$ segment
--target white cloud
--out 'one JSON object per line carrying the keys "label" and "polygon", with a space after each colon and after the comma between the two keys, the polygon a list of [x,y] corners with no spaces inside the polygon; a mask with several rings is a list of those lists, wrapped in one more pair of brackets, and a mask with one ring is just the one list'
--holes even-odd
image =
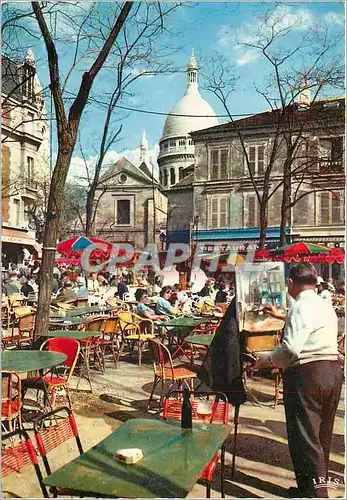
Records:
{"label": "white cloud", "polygon": [[[90,156],[87,158],[85,163],[82,157],[74,156],[71,161],[69,173],[69,181],[78,183],[79,184],[87,184],[87,168],[91,175],[93,172],[93,168],[97,159],[97,156]],[[131,150],[129,149],[118,152],[116,150],[112,150],[107,153],[105,157],[103,170],[105,170],[111,165],[115,163],[119,158],[123,156],[136,166],[140,166],[140,148],[136,148]],[[147,163],[150,169],[152,164],[154,165],[154,177],[158,180],[159,174],[159,169],[157,163],[157,158],[159,151],[159,146],[157,143],[152,149],[148,151],[147,159]]]}
{"label": "white cloud", "polygon": [[329,24],[336,24],[340,26],[342,26],[344,25],[345,21],[344,15],[335,13],[333,12],[329,12],[324,16],[324,20]]}
{"label": "white cloud", "polygon": [[313,25],[313,18],[312,14],[309,10],[302,8],[292,7],[284,5],[279,5],[267,16],[255,17],[252,21],[241,26],[239,29],[235,30],[228,26],[224,26],[219,32],[219,43],[221,47],[229,51],[232,46],[235,60],[238,65],[243,66],[255,61],[261,57],[261,51],[256,48],[246,46],[255,43],[258,39],[262,43],[270,37],[273,29],[275,36],[287,30],[292,31],[306,30]]}

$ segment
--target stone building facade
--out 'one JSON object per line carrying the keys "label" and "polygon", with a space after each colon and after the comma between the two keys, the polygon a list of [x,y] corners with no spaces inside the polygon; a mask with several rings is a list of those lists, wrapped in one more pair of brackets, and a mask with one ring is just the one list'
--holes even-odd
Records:
{"label": "stone building facade", "polygon": [[35,58],[29,49],[26,59],[22,61],[13,61],[3,56],[2,61],[2,192],[2,263],[6,266],[10,263],[21,263],[24,257],[40,255],[40,247],[35,238],[35,228],[31,223],[29,215],[29,208],[39,196],[40,184],[49,173],[49,125],[45,117],[44,103],[41,85],[37,77]]}
{"label": "stone building facade", "polygon": [[[167,198],[161,189],[159,184],[152,175],[153,167],[144,161],[137,167],[123,156],[114,165],[110,166],[100,179],[99,189],[95,196],[97,200],[102,193],[97,209],[95,228],[95,235],[112,243],[128,243],[133,245],[136,250],[142,250],[149,244],[154,244],[161,248],[160,237],[161,231],[165,231],[166,227],[167,207]],[[145,159],[141,151],[141,158]]]}
{"label": "stone building facade", "polygon": [[[254,181],[260,191],[271,152],[278,120],[275,111],[269,111],[230,123],[191,133],[195,146],[195,159],[193,188],[194,212],[198,216],[199,226],[194,239],[211,246],[217,242],[239,249],[244,249],[246,244],[257,244],[259,238],[260,212]],[[290,180],[291,199],[293,203],[289,216],[287,231],[290,241],[301,240],[339,246],[344,246],[344,197],[345,183],[343,150],[345,105],[344,99],[335,98],[316,101],[302,106],[296,102],[293,111],[293,127],[290,132],[292,139],[299,137]],[[281,135],[269,181],[270,192],[275,191],[268,204],[268,227],[266,243],[271,246],[278,244],[281,215],[283,168],[286,158],[283,135]],[[246,148],[249,166],[247,164],[244,148]]]}

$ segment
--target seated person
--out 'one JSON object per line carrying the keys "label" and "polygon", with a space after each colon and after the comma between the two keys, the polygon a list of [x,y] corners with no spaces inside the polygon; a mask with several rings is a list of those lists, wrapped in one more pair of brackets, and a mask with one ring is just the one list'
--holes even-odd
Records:
{"label": "seated person", "polygon": [[169,300],[170,297],[172,293],[172,288],[169,286],[164,286],[161,291],[159,299],[157,301],[156,306],[156,310],[157,314],[166,316],[173,317],[177,314],[176,310],[172,306]]}
{"label": "seated person", "polygon": [[89,292],[98,292],[100,291],[99,286],[99,282],[98,282],[96,273],[92,272],[90,275],[89,279],[87,281],[87,287]]}
{"label": "seated person", "polygon": [[175,284],[171,290],[170,296],[168,300],[169,300],[170,304],[174,306],[176,303],[178,299],[178,292],[180,288],[179,284]]}
{"label": "seated person", "polygon": [[141,317],[149,319],[153,321],[165,321],[167,318],[163,315],[158,315],[145,303],[148,297],[148,292],[144,289],[140,288],[136,290],[135,294],[135,298],[138,303],[136,312]]}
{"label": "seated person", "polygon": [[22,284],[22,286],[20,292],[26,297],[28,297],[29,293],[33,294],[34,292],[34,291],[33,287],[29,284],[28,279],[23,276],[20,280]]}
{"label": "seated person", "polygon": [[228,295],[226,290],[226,286],[224,283],[220,283],[219,286],[220,287],[218,291],[217,292],[215,299],[215,303],[226,303]]}
{"label": "seated person", "polygon": [[68,280],[64,282],[63,288],[57,296],[52,302],[52,304],[56,304],[60,302],[66,302],[76,297],[75,293],[72,288],[72,282]]}
{"label": "seated person", "polygon": [[121,300],[124,300],[124,295],[129,293],[129,291],[128,287],[124,278],[122,278],[120,282],[119,280],[117,287],[117,292],[113,295]]}
{"label": "seated person", "polygon": [[89,293],[88,289],[86,285],[86,281],[84,277],[79,276],[76,281],[77,287],[75,294],[76,294],[76,297],[83,298],[88,298],[89,294]]}

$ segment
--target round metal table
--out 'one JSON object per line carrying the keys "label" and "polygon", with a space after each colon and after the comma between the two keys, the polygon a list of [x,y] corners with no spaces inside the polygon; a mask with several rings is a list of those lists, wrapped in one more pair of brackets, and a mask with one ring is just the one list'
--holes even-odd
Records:
{"label": "round metal table", "polygon": [[185,340],[188,344],[189,343],[193,345],[209,347],[215,335],[211,334],[203,334],[201,335],[191,335],[186,337]]}
{"label": "round metal table", "polygon": [[64,318],[50,318],[49,323],[49,325],[53,327],[70,328],[76,327],[81,325],[89,321],[89,318],[73,317],[66,317]]}
{"label": "round metal table", "polygon": [[45,332],[41,333],[41,336],[44,337],[57,338],[61,337],[68,338],[72,338],[80,341],[91,337],[100,336],[101,331],[92,331],[70,330],[51,330],[53,331]]}
{"label": "round metal table", "polygon": [[46,351],[22,350],[5,350],[2,354],[2,370],[11,370],[22,373],[49,368],[60,364],[64,362],[66,358],[66,354]]}

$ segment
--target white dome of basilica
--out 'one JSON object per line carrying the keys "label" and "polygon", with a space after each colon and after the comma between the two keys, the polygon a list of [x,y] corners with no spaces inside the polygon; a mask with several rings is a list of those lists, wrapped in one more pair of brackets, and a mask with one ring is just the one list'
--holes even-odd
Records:
{"label": "white dome of basilica", "polygon": [[191,132],[215,126],[219,124],[217,116],[208,102],[201,97],[198,86],[198,65],[193,51],[187,67],[187,84],[185,94],[180,100],[171,110],[165,122],[161,139],[159,145],[160,150],[157,161],[159,166],[160,182],[163,189],[168,190],[185,178],[193,165],[195,160],[195,147],[192,139],[190,135]]}
{"label": "white dome of basilica", "polygon": [[[163,131],[162,138],[176,137],[189,134],[190,132],[214,126],[219,124],[218,119],[214,111],[207,101],[202,98],[199,91],[197,79],[197,63],[193,52],[187,68],[188,76],[188,81],[185,94],[182,98],[171,110],[165,122]],[[187,116],[174,116],[176,115],[189,115]]]}
{"label": "white dome of basilica", "polygon": [[[169,115],[166,119],[163,131],[163,139],[177,136],[189,134],[190,132],[214,126],[219,124],[215,113],[207,101],[202,98],[197,87],[190,86],[184,96],[171,110]],[[190,115],[188,116],[172,116],[174,115]]]}

